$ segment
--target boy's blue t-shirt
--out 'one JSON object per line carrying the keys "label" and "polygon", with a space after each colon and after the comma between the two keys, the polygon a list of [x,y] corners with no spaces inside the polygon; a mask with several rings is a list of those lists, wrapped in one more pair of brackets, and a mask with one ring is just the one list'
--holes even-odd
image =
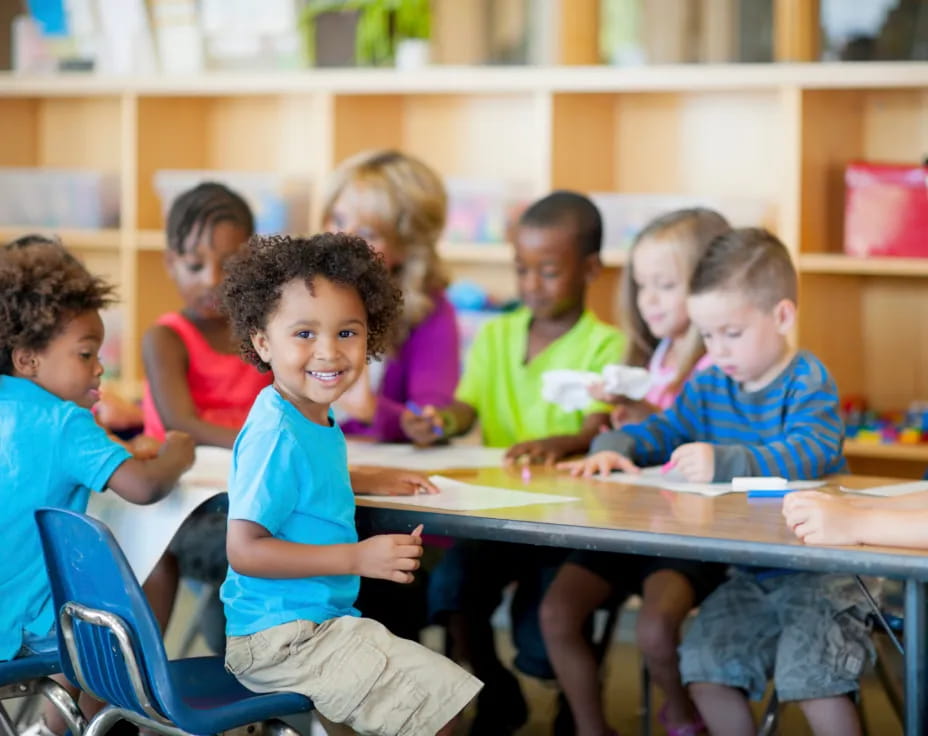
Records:
{"label": "boy's blue t-shirt", "polygon": [[53,395],[30,380],[0,374],[0,527],[3,531],[6,553],[0,557],[0,661],[12,659],[22,647],[24,631],[39,636],[47,634],[54,623],[54,613],[46,570],[34,514],[39,507],[55,507],[85,512],[90,490],[102,491],[113,473],[131,455],[126,449],[109,439],[88,410]]}
{"label": "boy's blue t-shirt", "polygon": [[[337,424],[327,427],[311,422],[279,394],[272,385],[260,392],[235,443],[229,483],[229,520],[249,520],[261,525],[278,539],[306,545],[356,544],[355,504],[349,476],[345,438]],[[334,617],[359,614],[353,605],[358,593],[360,580],[358,576],[321,576],[292,579],[259,578],[238,574],[230,565],[221,593],[227,619],[227,634],[231,636],[247,635],[294,620],[303,619],[319,623]]]}

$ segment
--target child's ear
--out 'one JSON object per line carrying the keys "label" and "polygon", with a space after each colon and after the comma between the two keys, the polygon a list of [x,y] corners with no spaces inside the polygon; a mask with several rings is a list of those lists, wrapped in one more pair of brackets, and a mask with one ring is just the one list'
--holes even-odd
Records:
{"label": "child's ear", "polygon": [[11,355],[11,360],[13,368],[13,376],[32,378],[37,375],[38,365],[38,358],[35,350],[24,348],[14,348]]}
{"label": "child's ear", "polygon": [[584,279],[587,286],[592,283],[602,270],[602,262],[599,254],[596,253],[585,255],[583,264],[584,274]]}
{"label": "child's ear", "polygon": [[788,334],[793,328],[795,324],[797,313],[797,306],[791,299],[783,299],[774,306],[774,317],[778,332],[783,335]]}
{"label": "child's ear", "polygon": [[251,334],[251,344],[263,362],[270,365],[270,351],[266,334],[262,331],[257,331]]}

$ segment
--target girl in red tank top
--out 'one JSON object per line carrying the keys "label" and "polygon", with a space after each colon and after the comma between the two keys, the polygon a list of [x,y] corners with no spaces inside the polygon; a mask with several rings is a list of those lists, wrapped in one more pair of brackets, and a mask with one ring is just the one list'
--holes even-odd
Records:
{"label": "girl in red tank top", "polygon": [[271,373],[262,373],[240,358],[238,342],[232,336],[228,319],[219,311],[218,288],[223,276],[223,265],[226,259],[237,252],[254,232],[252,213],[242,198],[221,184],[204,183],[180,195],[171,206],[167,224],[166,267],[179,292],[184,304],[181,311],[163,315],[144,335],[142,345],[144,365],[147,378],[143,399],[144,433],[162,440],[167,429],[183,430],[192,435],[197,443],[231,448],[258,392],[272,381]]}

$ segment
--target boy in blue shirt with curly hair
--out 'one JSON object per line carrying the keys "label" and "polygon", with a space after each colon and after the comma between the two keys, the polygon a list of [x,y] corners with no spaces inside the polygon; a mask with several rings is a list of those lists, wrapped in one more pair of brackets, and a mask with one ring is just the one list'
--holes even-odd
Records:
{"label": "boy in blue shirt with curly hair", "polygon": [[[34,641],[50,634],[56,620],[33,511],[46,506],[86,511],[90,491],[101,492],[108,487],[131,503],[150,504],[167,494],[194,459],[194,446],[189,435],[172,432],[154,459],[134,459],[128,450],[110,439],[89,410],[98,401],[103,370],[98,354],[105,334],[99,311],[112,302],[112,287],[90,273],[58,243],[33,238],[19,240],[0,249],[0,486],[3,502],[0,506],[0,521],[10,553],[0,560],[0,661],[30,655]],[[50,709],[47,715],[51,729],[63,731],[64,726]]]}
{"label": "boy in blue shirt with curly hair", "polygon": [[286,237],[252,238],[247,251],[234,258],[223,286],[225,305],[246,360],[274,373],[274,383],[260,392],[235,443],[229,484],[228,575],[220,591],[227,615],[226,667],[247,687],[258,692],[288,690],[308,695],[329,728],[342,723],[359,733],[405,736],[452,733],[456,716],[480,689],[482,683],[449,660],[412,641],[396,637],[376,621],[360,617],[354,606],[361,576],[410,583],[422,553],[421,526],[411,534],[378,535],[359,542],[354,522],[355,507],[344,436],[334,421],[331,406],[362,374],[368,357],[379,355],[385,348],[402,300],[383,262],[362,239],[347,235],[326,233],[306,240]]}

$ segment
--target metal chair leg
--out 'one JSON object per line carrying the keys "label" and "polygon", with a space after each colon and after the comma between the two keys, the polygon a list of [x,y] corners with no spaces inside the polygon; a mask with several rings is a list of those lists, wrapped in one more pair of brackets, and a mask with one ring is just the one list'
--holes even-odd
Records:
{"label": "metal chair leg", "polygon": [[640,703],[639,707],[640,719],[640,734],[643,736],[651,736],[652,732],[651,722],[652,706],[651,677],[647,665],[642,658],[640,669]]}
{"label": "metal chair leg", "polygon": [[775,690],[771,695],[761,721],[758,731],[758,736],[774,736],[777,732],[779,709],[779,702]]}
{"label": "metal chair leg", "polygon": [[87,728],[87,723],[77,704],[68,691],[56,681],[50,678],[43,678],[37,685],[37,691],[51,703],[59,713],[73,736],[81,736]]}
{"label": "metal chair leg", "polygon": [[2,703],[0,703],[0,736],[17,736],[17,731],[10,717]]}

